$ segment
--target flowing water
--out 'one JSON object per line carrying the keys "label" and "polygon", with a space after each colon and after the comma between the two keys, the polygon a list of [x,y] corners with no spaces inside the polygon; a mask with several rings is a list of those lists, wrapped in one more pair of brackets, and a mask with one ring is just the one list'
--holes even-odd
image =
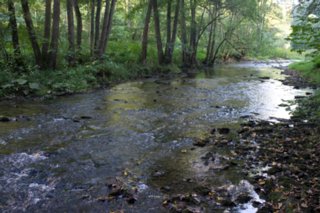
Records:
{"label": "flowing water", "polygon": [[[17,119],[11,122],[0,122],[0,212],[41,212],[45,211],[58,212],[108,212],[123,209],[127,212],[167,212],[162,206],[163,194],[185,193],[192,190],[197,184],[205,182],[214,187],[218,187],[228,184],[248,184],[238,168],[225,170],[212,170],[201,162],[201,157],[210,151],[222,154],[227,150],[210,150],[206,147],[196,148],[192,145],[195,140],[206,137],[214,127],[237,128],[243,116],[249,116],[257,119],[290,118],[289,110],[278,105],[293,100],[296,95],[305,95],[306,90],[297,90],[278,81],[284,78],[278,69],[272,67],[278,63],[264,64],[244,63],[217,67],[215,70],[200,71],[181,78],[159,79],[150,79],[120,84],[107,89],[43,102],[22,103],[9,101],[0,103],[0,115]],[[122,176],[127,185],[138,188],[137,202],[132,206],[120,199],[109,202],[101,202],[97,200],[100,196],[106,196],[108,191],[106,184],[108,177]],[[228,210],[235,212],[254,212],[257,210],[248,204]],[[170,192],[162,193],[160,187],[170,187]],[[256,199],[260,199],[252,189]],[[260,79],[267,76],[271,79]],[[219,168],[220,162],[215,162]]]}

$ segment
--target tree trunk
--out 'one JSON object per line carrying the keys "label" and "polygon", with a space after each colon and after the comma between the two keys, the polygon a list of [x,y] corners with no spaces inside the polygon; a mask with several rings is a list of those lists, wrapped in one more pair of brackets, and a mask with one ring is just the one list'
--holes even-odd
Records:
{"label": "tree trunk", "polygon": [[183,0],[181,0],[181,32],[182,50],[182,63],[184,67],[188,66],[187,54],[187,36],[186,23],[185,6],[185,1]]}
{"label": "tree trunk", "polygon": [[76,18],[77,24],[77,47],[78,53],[81,49],[82,39],[82,29],[83,31],[82,17],[79,6],[78,1],[79,0],[74,0],[74,6]]}
{"label": "tree trunk", "polygon": [[60,32],[59,31],[60,13],[60,0],[54,0],[53,11],[53,18],[52,31],[50,49],[50,56],[49,67],[53,69],[55,69],[57,65],[57,56],[58,52],[59,36]]}
{"label": "tree trunk", "polygon": [[168,52],[166,54],[166,59],[168,64],[171,64],[173,60],[173,54],[176,40],[178,28],[178,24],[179,18],[180,8],[181,0],[177,0],[176,5],[174,18],[172,34],[170,40],[170,44],[168,50]]}
{"label": "tree trunk", "polygon": [[213,25],[212,40],[212,42],[210,48],[210,52],[208,60],[208,65],[213,65],[213,64],[215,60],[215,59],[213,60],[215,52],[216,40],[217,21],[216,19]]}
{"label": "tree trunk", "polygon": [[42,67],[41,53],[40,48],[38,44],[36,35],[33,24],[32,19],[30,12],[28,0],[21,0],[21,2],[24,18],[29,36],[30,41],[33,49],[35,60],[36,65],[40,67]]}
{"label": "tree trunk", "polygon": [[3,30],[0,24],[0,47],[2,56],[6,63],[10,62],[9,61],[9,56],[7,50],[6,50],[4,41],[4,39],[5,41],[4,36]]}
{"label": "tree trunk", "polygon": [[167,5],[167,31],[166,29],[167,33],[166,44],[165,51],[164,62],[167,64],[169,64],[169,54],[171,43],[171,12],[172,4],[172,0],[168,0]]}
{"label": "tree trunk", "polygon": [[90,3],[91,3],[90,7],[91,5],[90,23],[90,51],[92,56],[94,52],[94,43],[95,27],[94,29],[95,25],[95,20],[94,22],[95,14],[95,0],[91,0]]}
{"label": "tree trunk", "polygon": [[213,23],[211,23],[210,28],[209,36],[208,40],[209,39],[206,52],[206,57],[203,63],[207,65],[208,65],[209,59],[211,52],[212,41],[213,43],[212,39],[213,31]]}
{"label": "tree trunk", "polygon": [[48,53],[50,40],[51,26],[51,9],[52,1],[50,0],[46,0],[45,7],[45,16],[44,29],[44,33],[42,47],[42,54],[43,68],[47,67],[48,65]]}
{"label": "tree trunk", "polygon": [[116,0],[111,0],[111,4],[109,0],[107,0],[105,11],[105,15],[104,19],[103,28],[101,34],[100,43],[99,41],[100,50],[99,48],[98,58],[101,58],[103,55],[105,53],[111,30],[113,17],[116,3]]}
{"label": "tree trunk", "polygon": [[196,55],[197,47],[196,43],[197,33],[196,16],[196,0],[190,0],[191,14],[191,19],[190,36],[190,52],[188,55],[189,59],[188,59],[190,63],[190,66],[192,66],[196,65],[197,61],[196,60]]}
{"label": "tree trunk", "polygon": [[74,66],[75,64],[75,42],[74,23],[74,17],[73,10],[74,4],[73,0],[67,0],[67,12],[68,30],[68,35],[69,49],[67,59],[68,57],[69,66]]}
{"label": "tree trunk", "polygon": [[[100,31],[100,23],[101,7],[101,0],[97,0],[96,16],[95,19],[95,37],[94,48],[94,52],[97,52],[98,50],[98,46]],[[110,0],[106,0],[108,1]]]}
{"label": "tree trunk", "polygon": [[18,31],[16,17],[15,12],[15,8],[14,4],[12,0],[8,0],[8,1],[9,21],[11,29],[12,43],[14,51],[14,56],[15,62],[18,66],[23,64],[22,63],[21,52],[20,48]]}
{"label": "tree trunk", "polygon": [[140,61],[142,64],[146,64],[147,54],[148,40],[149,28],[151,16],[152,10],[152,0],[149,0],[146,16],[145,21],[143,34],[142,41],[142,49],[141,54]]}
{"label": "tree trunk", "polygon": [[109,20],[110,4],[110,0],[106,0],[105,10],[104,15],[102,26],[102,31],[100,37],[100,39],[98,43],[98,47],[96,51],[96,57],[99,58],[101,57],[100,52],[102,48],[103,43],[104,43],[103,39],[104,39],[106,32],[107,34],[107,29]]}
{"label": "tree trunk", "polygon": [[161,36],[160,21],[159,15],[158,6],[157,0],[152,0],[153,5],[154,19],[155,30],[157,46],[158,54],[158,63],[161,64],[163,63],[163,49]]}

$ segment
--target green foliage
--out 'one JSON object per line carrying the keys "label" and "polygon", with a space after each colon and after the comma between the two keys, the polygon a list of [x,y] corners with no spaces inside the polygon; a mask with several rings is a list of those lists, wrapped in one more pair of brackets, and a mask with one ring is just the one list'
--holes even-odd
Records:
{"label": "green foliage", "polygon": [[298,107],[294,113],[295,116],[306,118],[311,120],[315,120],[319,122],[320,118],[320,94],[319,90],[316,94],[308,99],[300,100],[299,103]]}
{"label": "green foliage", "polygon": [[289,64],[289,68],[294,70],[306,73],[306,72],[310,72],[312,71],[314,67],[314,63],[311,61],[307,61],[305,62],[297,62],[290,65]]}
{"label": "green foliage", "polygon": [[117,63],[126,64],[130,64],[137,63],[138,57],[139,56],[141,51],[140,42],[132,41],[120,41],[122,42],[116,41],[110,41],[107,52],[107,56],[113,61]]}
{"label": "green foliage", "polygon": [[135,63],[126,65],[113,62],[109,60],[104,60],[102,61],[95,61],[89,64],[79,66],[71,68],[67,68],[58,70],[45,70],[31,69],[32,71],[27,72],[22,75],[11,71],[10,69],[4,69],[0,70],[0,97],[16,95],[23,96],[29,95],[36,96],[46,96],[66,94],[86,91],[90,89],[115,82],[143,77],[152,74],[156,72],[159,73],[180,72],[180,69],[176,65],[160,66],[153,67],[149,65],[143,66]]}
{"label": "green foliage", "polygon": [[254,54],[249,54],[249,57],[254,58],[266,60],[269,59],[302,59],[303,57],[302,55],[284,48],[279,48],[273,47],[275,48],[266,48],[260,51],[259,54],[253,53]]}
{"label": "green foliage", "polygon": [[[292,42],[292,46],[293,50],[300,52],[310,51],[317,55],[320,51],[320,18],[319,16],[320,6],[315,0],[310,1],[301,1],[294,11],[294,21],[292,25],[292,32],[288,39]],[[319,14],[317,15],[314,14]]]}
{"label": "green foliage", "polygon": [[319,55],[315,57],[314,56],[313,61],[315,68],[320,68],[320,55]]}
{"label": "green foliage", "polygon": [[300,72],[302,76],[306,78],[315,83],[320,84],[320,76],[319,61],[319,57],[315,58],[317,59],[313,59],[308,61],[294,63],[289,66],[289,68]]}

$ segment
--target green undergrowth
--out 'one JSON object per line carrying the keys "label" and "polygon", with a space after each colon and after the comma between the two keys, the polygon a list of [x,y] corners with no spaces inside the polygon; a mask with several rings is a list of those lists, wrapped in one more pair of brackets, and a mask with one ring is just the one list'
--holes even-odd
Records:
{"label": "green undergrowth", "polygon": [[302,59],[303,57],[302,55],[284,48],[265,48],[265,49],[256,53],[252,53],[248,55],[248,58],[260,60],[280,59]]}
{"label": "green undergrowth", "polygon": [[91,89],[97,88],[102,86],[106,86],[112,83],[140,78],[157,73],[171,73],[180,72],[180,69],[176,65],[161,66],[130,64],[125,65],[108,61],[102,62],[98,61],[93,62],[93,63],[55,70],[41,70],[34,68],[29,68],[22,73],[16,72],[12,72],[12,69],[2,66],[0,70],[0,97],[5,97],[10,98],[18,96],[50,97],[57,95],[76,93],[87,91]]}
{"label": "green undergrowth", "polygon": [[307,61],[297,62],[290,65],[289,64],[289,69],[291,69],[297,71],[304,77],[310,81],[312,82],[320,85],[320,56],[319,56]]}
{"label": "green undergrowth", "polygon": [[[316,84],[320,86],[320,55],[319,55],[310,60],[301,62],[294,63],[290,65],[289,66],[290,69],[297,71],[301,74],[301,76],[305,78],[311,82]],[[300,100],[298,109],[295,111],[294,115],[314,120],[320,120],[320,91],[318,90],[313,96],[307,99]]]}
{"label": "green undergrowth", "polygon": [[295,116],[303,118],[310,120],[314,120],[318,122],[320,121],[320,91],[317,91],[315,95],[307,99],[301,100],[299,100],[299,104],[297,109],[294,113],[294,117]]}

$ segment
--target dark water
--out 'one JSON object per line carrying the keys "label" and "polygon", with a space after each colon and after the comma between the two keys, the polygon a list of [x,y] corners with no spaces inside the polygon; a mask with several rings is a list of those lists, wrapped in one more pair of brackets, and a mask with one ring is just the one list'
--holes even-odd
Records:
{"label": "dark water", "polygon": [[[306,91],[283,85],[279,80],[284,78],[278,69],[272,68],[276,64],[260,64],[246,63],[218,67],[213,71],[207,71],[191,74],[187,77],[174,79],[150,79],[142,81],[120,84],[106,90],[60,98],[52,101],[37,103],[24,103],[4,102],[0,103],[0,115],[18,118],[16,122],[0,123],[0,212],[41,212],[45,211],[58,212],[108,212],[123,209],[127,212],[167,212],[162,206],[163,194],[159,189],[164,186],[172,188],[169,194],[189,192],[198,184],[207,183],[214,187],[229,184],[237,184],[244,179],[238,168],[225,171],[212,171],[199,160],[209,151],[213,151],[221,155],[229,150],[207,150],[210,148],[192,148],[194,140],[206,137],[213,127],[222,127],[237,128],[242,116],[251,116],[258,119],[289,118],[290,115],[286,108],[277,106],[293,99],[297,95],[304,95]],[[98,202],[98,197],[107,195],[108,190],[106,186],[107,178],[120,176],[127,185],[138,189],[138,199],[135,205],[129,205],[122,199],[110,202]],[[236,212],[253,212],[257,210],[248,204],[228,210]],[[160,177],[152,175],[158,172],[163,173]],[[271,79],[262,80],[258,77],[271,77]],[[218,168],[221,162],[215,162]],[[189,179],[196,180],[190,183]]]}

